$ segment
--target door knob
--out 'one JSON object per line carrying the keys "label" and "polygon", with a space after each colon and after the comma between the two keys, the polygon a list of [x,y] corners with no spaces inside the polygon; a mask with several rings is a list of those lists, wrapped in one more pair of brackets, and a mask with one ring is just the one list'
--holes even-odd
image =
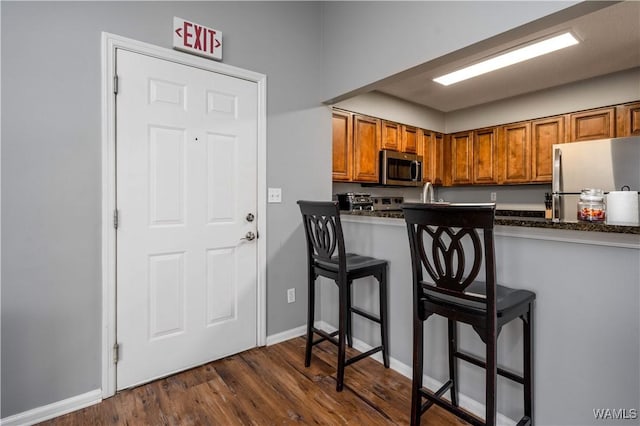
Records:
{"label": "door knob", "polygon": [[255,218],[255,217],[252,213],[248,213],[246,217],[246,220],[249,222],[253,222]]}
{"label": "door knob", "polygon": [[247,232],[244,238],[241,238],[241,240],[246,240],[251,241],[255,239],[256,237],[254,233],[250,231],[248,232]]}

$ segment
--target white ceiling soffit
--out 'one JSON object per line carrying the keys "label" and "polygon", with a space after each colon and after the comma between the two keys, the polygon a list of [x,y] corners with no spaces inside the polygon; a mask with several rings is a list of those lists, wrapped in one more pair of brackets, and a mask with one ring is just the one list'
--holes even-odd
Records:
{"label": "white ceiling soffit", "polygon": [[[640,1],[620,2],[584,2],[560,12],[405,71],[338,99],[342,100],[351,96],[374,90],[411,102],[429,107],[444,112],[448,112],[612,73],[633,68],[640,67]],[[525,43],[569,30],[580,39],[580,43],[562,50],[458,83],[444,87],[431,79]]]}

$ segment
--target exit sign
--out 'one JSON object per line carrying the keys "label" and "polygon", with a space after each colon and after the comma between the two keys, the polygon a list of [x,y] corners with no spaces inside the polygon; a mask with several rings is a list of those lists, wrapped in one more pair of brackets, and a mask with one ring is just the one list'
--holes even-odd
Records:
{"label": "exit sign", "polygon": [[173,21],[173,47],[175,49],[195,54],[217,60],[222,60],[222,32],[174,16]]}

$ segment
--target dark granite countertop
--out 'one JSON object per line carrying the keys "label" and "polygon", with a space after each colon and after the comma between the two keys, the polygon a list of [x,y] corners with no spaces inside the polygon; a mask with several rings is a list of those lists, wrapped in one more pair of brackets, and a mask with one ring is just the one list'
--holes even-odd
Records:
{"label": "dark granite countertop", "polygon": [[[614,233],[635,234],[640,234],[640,226],[629,226],[609,225],[601,223],[579,222],[553,222],[544,218],[544,212],[540,211],[496,210],[495,225],[540,228],[585,231]],[[387,211],[364,211],[342,212],[342,214],[349,214],[355,216],[360,216],[379,217],[401,219],[405,218],[401,210],[389,210]]]}

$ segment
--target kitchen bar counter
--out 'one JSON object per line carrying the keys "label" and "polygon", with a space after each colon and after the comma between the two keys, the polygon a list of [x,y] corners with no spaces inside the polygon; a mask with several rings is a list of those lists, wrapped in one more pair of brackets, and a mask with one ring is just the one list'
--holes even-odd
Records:
{"label": "kitchen bar counter", "polygon": [[[627,226],[609,225],[600,223],[578,222],[564,222],[560,223],[547,220],[539,215],[544,212],[503,210],[497,210],[495,224],[497,225],[521,227],[536,228],[543,228],[560,230],[583,231],[628,234],[633,234],[640,235],[640,226]],[[391,210],[387,211],[364,211],[342,212],[343,215],[360,216],[369,217],[403,219],[404,217],[402,211],[398,210]]]}
{"label": "kitchen bar counter", "polygon": [[[500,210],[495,229],[496,272],[500,284],[536,292],[534,339],[535,355],[536,424],[545,425],[596,425],[592,407],[636,407],[640,398],[640,277],[640,234],[622,232],[626,228],[603,225],[556,224],[539,217],[516,217]],[[388,260],[390,354],[392,367],[410,376],[412,357],[412,282],[410,254],[405,222],[400,212],[342,214],[346,248],[352,252]],[[446,320],[433,315],[426,326],[425,361],[425,383],[434,390],[448,379]],[[484,377],[481,370],[466,363],[458,363],[461,405],[473,412],[483,415]],[[513,321],[501,330],[498,349],[501,368],[522,372],[521,325]],[[503,416],[499,424],[515,424],[509,420],[522,416],[522,386],[500,379],[498,410]],[[353,327],[354,342],[364,343],[357,349],[364,351],[379,344],[379,331],[376,325],[354,316]],[[353,300],[360,308],[376,312],[378,300],[377,283],[371,278],[353,287]],[[322,319],[335,327],[338,318],[336,285],[322,286]],[[471,327],[460,325],[458,331],[459,339],[465,350],[483,358],[486,349]]]}

